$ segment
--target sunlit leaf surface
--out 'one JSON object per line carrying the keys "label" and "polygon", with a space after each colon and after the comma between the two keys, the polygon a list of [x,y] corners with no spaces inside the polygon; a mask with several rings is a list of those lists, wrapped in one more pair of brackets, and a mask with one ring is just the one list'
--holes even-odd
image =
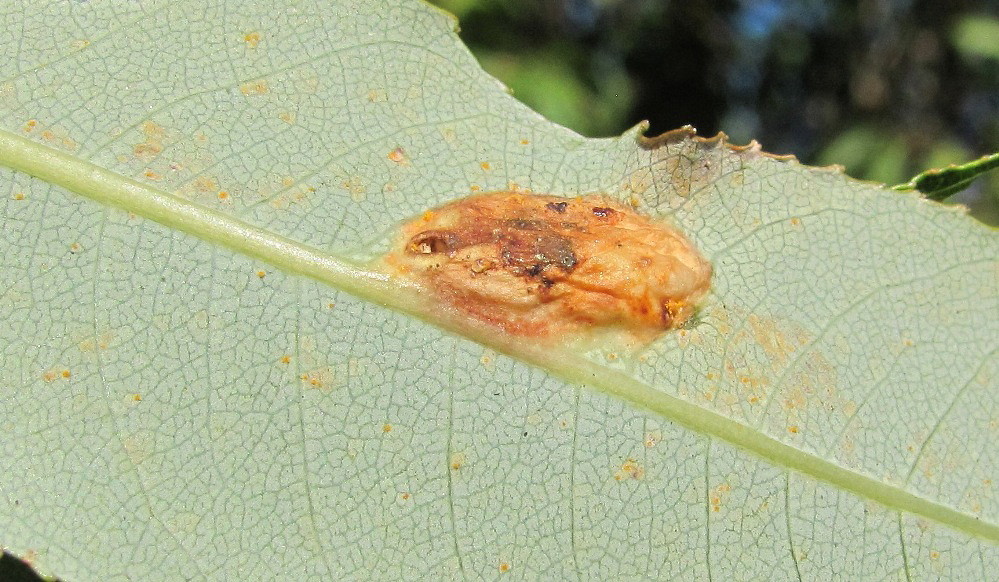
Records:
{"label": "sunlit leaf surface", "polygon": [[[458,40],[450,17],[418,2],[121,2],[16,1],[0,7],[0,209],[0,403],[0,545],[65,579],[478,579],[506,574],[521,579],[986,579],[999,569],[999,503],[996,492],[999,421],[999,237],[954,209],[782,160],[677,133],[650,142],[637,129],[617,139],[585,140],[522,107],[479,68]],[[695,320],[641,352],[542,350],[474,333],[468,338],[357,265],[387,249],[399,222],[462,195],[514,187],[554,195],[605,193],[684,230],[714,265],[713,290]]]}

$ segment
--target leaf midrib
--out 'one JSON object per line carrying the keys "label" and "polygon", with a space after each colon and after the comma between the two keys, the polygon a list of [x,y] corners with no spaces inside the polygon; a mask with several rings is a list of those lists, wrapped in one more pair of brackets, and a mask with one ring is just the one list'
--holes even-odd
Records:
{"label": "leaf midrib", "polygon": [[782,467],[802,473],[892,508],[941,523],[957,530],[999,543],[999,524],[992,523],[835,464],[784,443],[732,419],[663,392],[622,373],[569,352],[538,348],[498,336],[431,309],[412,285],[180,197],[139,182],[73,156],[0,129],[0,164],[104,204],[118,207],[183,232],[268,263],[287,272],[307,276],[354,295],[427,321],[551,372],[570,382],[588,385],[636,404],[697,432],[719,438]]}

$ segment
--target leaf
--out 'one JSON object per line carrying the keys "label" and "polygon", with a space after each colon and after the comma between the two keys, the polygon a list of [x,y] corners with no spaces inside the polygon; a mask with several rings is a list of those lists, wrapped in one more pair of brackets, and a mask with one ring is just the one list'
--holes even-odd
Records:
{"label": "leaf", "polygon": [[[333,579],[490,578],[506,572],[517,578],[984,578],[999,565],[996,452],[999,285],[997,234],[955,210],[815,169],[679,131],[647,140],[640,126],[617,139],[585,140],[523,108],[482,72],[455,37],[453,19],[420,3],[63,2],[7,7],[2,29],[18,35],[0,66],[0,178],[6,192],[0,248],[0,388],[4,405],[0,515],[4,547],[64,579],[145,578]],[[693,325],[661,338],[641,355],[535,349],[437,319],[413,293],[363,266],[386,248],[399,221],[468,193],[512,186],[565,196],[605,191],[685,230],[714,265],[713,292]]]}
{"label": "leaf", "polygon": [[951,28],[950,41],[961,56],[967,59],[979,58],[984,59],[999,60],[999,50],[996,46],[994,40],[999,32],[999,20],[995,16],[983,13],[979,14],[969,13],[961,16]]}
{"label": "leaf", "polygon": [[952,165],[946,168],[929,170],[918,175],[907,183],[894,186],[895,190],[918,190],[932,200],[942,200],[967,188],[975,178],[999,166],[999,153],[995,153],[961,165]]}

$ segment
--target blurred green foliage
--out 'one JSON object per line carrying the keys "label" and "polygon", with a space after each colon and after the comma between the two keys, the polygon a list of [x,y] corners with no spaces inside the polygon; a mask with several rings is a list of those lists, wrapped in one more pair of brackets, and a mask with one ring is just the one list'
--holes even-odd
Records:
{"label": "blurred green foliage", "polygon": [[[894,0],[835,1],[805,0],[433,0],[459,18],[462,37],[487,71],[504,82],[520,100],[550,119],[587,136],[615,136],[644,118],[650,121],[652,134],[690,123],[705,136],[724,130],[736,144],[758,139],[769,152],[794,154],[806,164],[841,164],[853,177],[892,184],[903,182],[928,169],[963,163],[999,150],[999,13],[997,2]],[[993,171],[948,200],[966,205],[982,221],[999,225],[999,172]]]}
{"label": "blurred green foliage", "polygon": [[967,58],[985,58],[999,61],[999,19],[992,15],[971,13],[963,15],[957,19],[951,31],[950,40],[956,50]]}

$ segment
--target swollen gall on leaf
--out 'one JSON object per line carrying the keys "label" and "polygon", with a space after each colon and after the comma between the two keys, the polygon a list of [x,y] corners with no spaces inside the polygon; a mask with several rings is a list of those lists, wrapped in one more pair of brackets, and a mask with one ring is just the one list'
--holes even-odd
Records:
{"label": "swollen gall on leaf", "polygon": [[599,196],[568,198],[503,191],[467,197],[429,211],[403,225],[396,245],[383,259],[386,269],[428,291],[434,303],[514,336],[561,342],[599,330],[623,331],[636,341],[648,343],[662,332],[683,325],[693,313],[696,303],[709,288],[711,267],[687,238],[671,227],[652,220],[615,201]]}

